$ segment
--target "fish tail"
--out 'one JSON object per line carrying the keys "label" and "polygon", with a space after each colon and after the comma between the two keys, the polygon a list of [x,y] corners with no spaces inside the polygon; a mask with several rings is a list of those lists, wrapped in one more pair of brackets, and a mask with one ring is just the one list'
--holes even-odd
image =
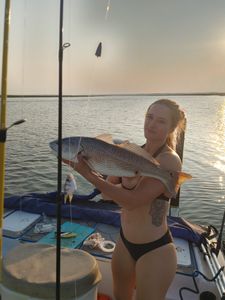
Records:
{"label": "fish tail", "polygon": [[68,197],[69,203],[71,204],[73,197],[73,195],[69,194]]}
{"label": "fish tail", "polygon": [[67,201],[71,204],[73,197],[73,195],[71,194],[65,194],[64,197],[64,204],[68,203],[67,202]]}
{"label": "fish tail", "polygon": [[178,185],[184,184],[183,183],[187,180],[193,179],[191,178],[193,177],[189,174],[184,172],[178,172]]}

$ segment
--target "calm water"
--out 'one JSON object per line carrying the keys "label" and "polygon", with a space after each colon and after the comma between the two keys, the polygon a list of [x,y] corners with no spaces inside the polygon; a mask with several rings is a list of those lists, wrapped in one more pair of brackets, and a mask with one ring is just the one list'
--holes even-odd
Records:
{"label": "calm water", "polygon": [[[185,142],[183,170],[192,174],[193,179],[182,186],[180,209],[181,215],[194,222],[211,223],[219,227],[225,207],[225,98],[217,96],[187,96],[183,97],[171,97],[177,100],[186,113],[188,122]],[[48,143],[57,137],[57,99],[49,98],[16,98],[8,100],[7,115],[7,125],[21,118],[26,118],[28,122],[9,130],[6,151],[6,185],[5,192],[7,196],[15,194],[24,194],[30,192],[49,192],[57,189],[57,158],[51,153]],[[63,106],[63,136],[82,135],[95,136],[102,133],[110,133],[117,137],[131,140],[140,144],[144,143],[143,132],[143,124],[145,112],[150,103],[158,98],[152,96],[132,97],[119,96],[115,97],[77,98],[65,98]],[[80,193],[85,193],[93,188],[76,174]],[[68,166],[63,166],[63,182],[69,170]]]}

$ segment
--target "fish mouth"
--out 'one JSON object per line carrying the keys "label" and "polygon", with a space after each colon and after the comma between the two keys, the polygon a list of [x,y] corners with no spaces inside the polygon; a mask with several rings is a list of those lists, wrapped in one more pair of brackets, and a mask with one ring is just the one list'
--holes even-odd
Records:
{"label": "fish mouth", "polygon": [[52,152],[58,153],[58,141],[56,140],[49,143],[50,148],[54,151]]}

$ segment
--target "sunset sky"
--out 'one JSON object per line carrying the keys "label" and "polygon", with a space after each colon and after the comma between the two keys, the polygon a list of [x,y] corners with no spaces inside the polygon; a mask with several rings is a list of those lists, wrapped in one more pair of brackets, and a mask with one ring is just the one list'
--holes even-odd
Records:
{"label": "sunset sky", "polygon": [[[72,45],[64,51],[64,94],[102,94],[176,92],[225,92],[225,0],[102,0],[64,0],[64,42],[68,42]],[[8,94],[58,94],[58,62],[59,0],[11,0],[11,19],[9,49]],[[5,0],[0,0],[0,60],[2,60],[2,43]],[[103,43],[102,57],[97,59],[94,52],[99,42]]]}

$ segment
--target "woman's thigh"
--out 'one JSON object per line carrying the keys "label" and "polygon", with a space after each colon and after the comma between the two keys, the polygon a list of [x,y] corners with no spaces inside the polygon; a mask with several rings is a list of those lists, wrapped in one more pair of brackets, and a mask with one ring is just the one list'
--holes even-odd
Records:
{"label": "woman's thigh", "polygon": [[117,242],[116,247],[113,254],[112,261],[113,284],[114,288],[114,296],[119,300],[128,300],[132,299],[133,290],[135,285],[135,263],[120,238]]}
{"label": "woman's thigh", "polygon": [[176,249],[173,243],[163,246],[145,254],[137,261],[136,268],[136,300],[163,300],[174,278],[176,271],[177,262],[176,257]]}

